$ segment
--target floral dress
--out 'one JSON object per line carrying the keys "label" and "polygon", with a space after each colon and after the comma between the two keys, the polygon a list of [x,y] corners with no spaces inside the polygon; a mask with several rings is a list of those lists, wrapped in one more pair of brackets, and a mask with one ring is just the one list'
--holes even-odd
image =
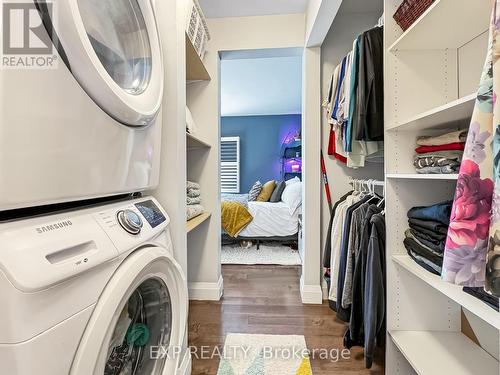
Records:
{"label": "floral dress", "polygon": [[443,279],[449,282],[470,287],[482,287],[500,297],[500,130],[499,126],[500,116],[500,106],[497,102],[497,93],[500,87],[500,45],[498,40],[500,28],[500,20],[497,10],[500,0],[495,0],[490,31],[488,53],[479,89],[459,175],[445,250],[442,275]]}

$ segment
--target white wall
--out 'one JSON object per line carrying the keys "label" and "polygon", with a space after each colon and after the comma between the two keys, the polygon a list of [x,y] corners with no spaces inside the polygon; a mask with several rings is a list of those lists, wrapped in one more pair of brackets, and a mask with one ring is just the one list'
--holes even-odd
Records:
{"label": "white wall", "polygon": [[[373,27],[382,13],[357,13],[343,12],[341,8],[321,48],[321,62],[322,82],[321,86],[322,98],[326,98],[328,93],[329,81],[334,68],[340,63],[342,59],[352,48],[353,41],[360,33]],[[343,166],[332,157],[327,155],[329,135],[329,126],[326,120],[325,112],[323,110],[321,118],[321,130],[322,148],[324,152],[325,161],[333,202],[337,201],[340,197],[350,190],[349,177],[364,179],[372,179],[384,180],[383,165],[369,164],[364,168],[355,170]],[[325,239],[330,217],[329,209],[323,188],[321,196],[322,198],[321,221],[321,248],[324,249]]]}
{"label": "white wall", "polygon": [[186,185],[186,161],[185,108],[186,84],[184,28],[185,1],[181,0],[166,0],[156,2],[157,20],[162,43],[162,49],[164,57],[165,87],[162,111],[162,146],[160,180],[159,187],[152,193],[169,214],[171,221],[170,229],[174,246],[174,253],[175,257],[185,272],[187,271],[186,234],[186,201],[178,197],[185,197]]}
{"label": "white wall", "polygon": [[220,51],[260,49],[273,48],[295,48],[304,46],[305,24],[305,15],[288,15],[208,19],[208,25],[212,38],[209,44],[204,62],[212,78],[210,82],[197,83],[189,85],[187,90],[188,104],[199,129],[199,136],[209,142],[213,147],[201,162],[188,161],[189,178],[196,178],[202,186],[203,203],[208,211],[214,213],[208,224],[203,226],[189,235],[188,246],[188,276],[193,294],[195,288],[214,288],[220,285],[221,276],[220,263],[220,225],[219,170],[219,113]]}

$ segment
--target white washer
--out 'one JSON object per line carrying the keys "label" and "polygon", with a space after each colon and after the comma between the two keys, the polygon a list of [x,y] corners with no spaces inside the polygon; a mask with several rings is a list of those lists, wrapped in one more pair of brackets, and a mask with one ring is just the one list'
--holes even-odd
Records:
{"label": "white washer", "polygon": [[[13,26],[20,15],[29,15],[30,38],[45,41],[53,51],[57,67],[53,69],[17,68],[0,70],[0,151],[0,210],[43,205],[148,190],[158,185],[161,132],[160,110],[163,94],[164,75],[160,41],[153,7],[150,0],[73,0],[55,1],[29,0],[21,2],[21,6],[32,8],[30,13],[3,10]],[[21,31],[13,29],[18,41]],[[14,3],[20,0],[7,0]]]}
{"label": "white washer", "polygon": [[29,375],[115,375],[119,374],[150,375],[168,375],[189,373],[190,354],[186,346],[187,313],[188,309],[187,282],[182,270],[173,258],[168,217],[154,198],[147,197],[71,212],[1,224],[0,229],[0,293],[3,303],[0,312],[0,359],[2,374]]}

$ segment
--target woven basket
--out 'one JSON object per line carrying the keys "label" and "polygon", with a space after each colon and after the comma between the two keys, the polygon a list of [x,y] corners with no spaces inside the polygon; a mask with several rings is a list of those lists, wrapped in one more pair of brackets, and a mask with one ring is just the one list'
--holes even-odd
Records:
{"label": "woven basket", "polygon": [[435,0],[404,0],[396,12],[393,17],[400,27],[405,31],[430,7]]}

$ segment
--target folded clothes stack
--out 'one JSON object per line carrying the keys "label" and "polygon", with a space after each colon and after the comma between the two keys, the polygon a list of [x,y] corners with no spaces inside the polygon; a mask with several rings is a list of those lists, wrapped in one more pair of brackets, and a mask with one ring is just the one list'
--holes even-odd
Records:
{"label": "folded clothes stack", "polygon": [[458,173],[460,166],[467,136],[467,130],[460,130],[436,136],[417,137],[417,143],[416,154],[414,157],[414,163],[417,173],[422,174],[453,174]]}
{"label": "folded clothes stack", "polygon": [[200,215],[204,212],[204,208],[201,204],[201,189],[198,183],[188,181],[187,184],[186,194],[187,196],[187,220],[191,220],[193,218]]}
{"label": "folded clothes stack", "polygon": [[409,228],[405,233],[404,245],[411,258],[418,264],[427,270],[440,276],[443,262],[443,256],[450,218],[452,206],[452,201],[446,201],[431,206],[421,207],[414,207],[408,211]]}

